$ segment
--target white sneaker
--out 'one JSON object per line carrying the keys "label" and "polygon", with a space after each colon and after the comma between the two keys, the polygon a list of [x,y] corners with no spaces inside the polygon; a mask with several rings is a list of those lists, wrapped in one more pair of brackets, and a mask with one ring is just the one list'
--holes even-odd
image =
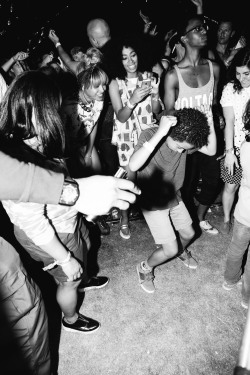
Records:
{"label": "white sneaker", "polygon": [[209,234],[216,235],[218,234],[218,230],[209,223],[209,221],[205,220],[204,221],[200,221],[199,224],[200,228],[205,232]]}

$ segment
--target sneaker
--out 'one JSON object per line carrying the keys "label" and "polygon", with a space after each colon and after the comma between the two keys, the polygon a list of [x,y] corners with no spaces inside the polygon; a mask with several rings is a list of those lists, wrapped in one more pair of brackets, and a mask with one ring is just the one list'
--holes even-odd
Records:
{"label": "sneaker", "polygon": [[228,291],[232,290],[232,289],[238,285],[241,286],[242,284],[242,279],[241,279],[236,283],[228,283],[225,279],[222,285],[223,289],[224,289]]}
{"label": "sneaker", "polygon": [[121,237],[125,239],[130,239],[131,235],[130,229],[129,228],[129,224],[121,224],[121,219],[123,218],[120,218],[120,232],[119,232]]}
{"label": "sneaker", "polygon": [[208,220],[203,220],[205,221],[200,221],[199,224],[200,228],[205,232],[209,234],[216,235],[218,234],[218,230],[210,224]]}
{"label": "sneaker", "polygon": [[99,217],[97,221],[97,224],[102,235],[106,235],[110,234],[110,228],[108,224],[104,218],[105,217]]}
{"label": "sneaker", "polygon": [[150,271],[146,272],[142,270],[140,262],[137,266],[137,272],[139,280],[140,285],[145,292],[149,293],[153,293],[155,292],[155,288],[153,280],[154,280],[154,278],[153,271]]}
{"label": "sneaker", "polygon": [[248,309],[249,305],[248,303],[242,300],[241,302],[241,306],[246,309]]}
{"label": "sneaker", "polygon": [[92,277],[87,284],[80,284],[78,288],[79,293],[80,292],[84,292],[88,290],[94,289],[98,289],[102,288],[108,284],[109,282],[109,278],[104,276],[95,276],[97,277]]}
{"label": "sneaker", "polygon": [[95,320],[85,316],[79,313],[78,316],[78,318],[75,323],[71,324],[70,324],[64,320],[64,317],[62,320],[62,324],[63,328],[67,331],[74,332],[80,332],[88,334],[97,331],[100,327],[100,323]]}
{"label": "sneaker", "polygon": [[192,256],[191,252],[186,250],[180,255],[176,257],[181,260],[185,266],[191,269],[196,269],[198,265],[198,262]]}

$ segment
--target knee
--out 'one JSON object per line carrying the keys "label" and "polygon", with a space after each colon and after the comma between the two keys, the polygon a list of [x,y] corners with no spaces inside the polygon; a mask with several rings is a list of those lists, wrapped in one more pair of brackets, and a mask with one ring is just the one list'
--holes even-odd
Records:
{"label": "knee", "polygon": [[179,233],[181,238],[186,241],[190,241],[194,236],[195,235],[195,231],[194,231],[193,227],[191,227],[184,230],[181,230]]}
{"label": "knee", "polygon": [[235,194],[235,193],[237,189],[238,185],[225,183],[224,190],[225,193],[230,194]]}
{"label": "knee", "polygon": [[178,246],[176,240],[174,243],[162,244],[162,246],[163,252],[166,257],[166,259],[172,258],[173,257],[177,255],[178,251]]}

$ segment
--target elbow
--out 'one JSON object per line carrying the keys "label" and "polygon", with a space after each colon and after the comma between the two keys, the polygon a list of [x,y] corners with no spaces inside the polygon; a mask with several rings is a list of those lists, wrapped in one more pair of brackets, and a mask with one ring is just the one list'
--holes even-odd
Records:
{"label": "elbow", "polygon": [[217,151],[217,147],[215,146],[216,147],[211,147],[213,148],[209,149],[208,156],[214,156],[215,155]]}
{"label": "elbow", "polygon": [[134,164],[133,160],[130,159],[129,164],[129,168],[132,172],[136,172],[137,170],[135,163]]}

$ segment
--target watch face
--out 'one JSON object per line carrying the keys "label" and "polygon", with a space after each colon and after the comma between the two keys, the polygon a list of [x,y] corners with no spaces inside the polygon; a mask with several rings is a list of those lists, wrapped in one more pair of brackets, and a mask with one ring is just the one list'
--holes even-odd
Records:
{"label": "watch face", "polygon": [[71,206],[75,204],[79,196],[79,188],[77,182],[73,180],[74,181],[65,180],[63,186],[63,188],[59,203],[63,205],[67,205]]}

